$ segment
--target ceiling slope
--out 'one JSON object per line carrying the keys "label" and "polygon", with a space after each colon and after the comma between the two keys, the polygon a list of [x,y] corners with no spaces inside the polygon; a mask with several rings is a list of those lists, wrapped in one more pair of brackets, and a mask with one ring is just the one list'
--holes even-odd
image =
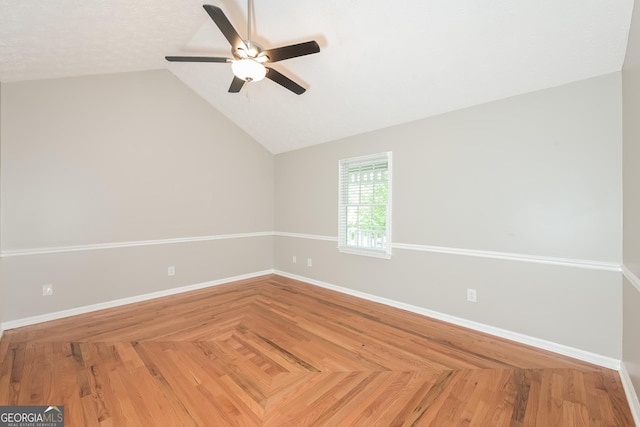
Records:
{"label": "ceiling slope", "polygon": [[[410,0],[395,2],[376,0],[325,1],[299,0],[255,0],[254,41],[271,48],[314,39],[320,44],[321,53],[279,62],[272,66],[308,89],[300,97],[267,80],[246,85],[239,94],[227,93],[232,77],[230,64],[202,63],[167,63],[164,55],[195,55],[230,56],[229,44],[206,13],[198,0],[0,0],[0,81],[4,82],[167,68],[273,153],[288,151],[511,96],[621,70],[634,0],[458,0]],[[213,0],[209,3],[221,7],[241,36],[247,37],[245,0]]]}

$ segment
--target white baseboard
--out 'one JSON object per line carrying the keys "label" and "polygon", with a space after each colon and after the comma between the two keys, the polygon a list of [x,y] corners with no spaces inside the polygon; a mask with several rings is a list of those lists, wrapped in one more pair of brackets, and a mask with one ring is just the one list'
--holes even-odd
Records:
{"label": "white baseboard", "polygon": [[622,384],[624,388],[625,392],[630,408],[633,417],[636,425],[640,427],[640,401],[637,394],[627,369],[623,361],[619,371]]}
{"label": "white baseboard", "polygon": [[571,357],[600,366],[620,371],[622,366],[620,360],[541,339],[438,312],[421,307],[335,285],[282,271],[271,269],[177,288],[173,288],[161,291],[80,307],[0,323],[0,330],[6,330],[100,310],[134,303],[205,288],[236,281],[248,279],[270,274],[276,274],[368,300],[380,303],[412,312],[517,342]]}
{"label": "white baseboard", "polygon": [[223,284],[241,280],[249,279],[265,275],[272,274],[274,270],[266,270],[257,272],[191,285],[154,292],[85,306],[15,320],[1,323],[0,329],[6,330],[35,324],[72,316],[125,305],[196,290]]}
{"label": "white baseboard", "polygon": [[453,324],[517,342],[580,360],[614,370],[620,370],[621,364],[620,360],[564,345],[503,329],[438,312],[386,298],[350,289],[278,270],[274,270],[275,274],[315,285],[343,293],[405,310]]}
{"label": "white baseboard", "polygon": [[619,360],[556,343],[453,316],[412,305],[316,280],[278,270],[271,269],[207,282],[140,295],[36,316],[0,323],[0,340],[5,330],[16,328],[100,310],[182,293],[270,274],[276,274],[293,279],[346,294],[398,308],[492,335],[571,357],[600,366],[618,371],[636,425],[640,426],[640,403],[625,365]]}

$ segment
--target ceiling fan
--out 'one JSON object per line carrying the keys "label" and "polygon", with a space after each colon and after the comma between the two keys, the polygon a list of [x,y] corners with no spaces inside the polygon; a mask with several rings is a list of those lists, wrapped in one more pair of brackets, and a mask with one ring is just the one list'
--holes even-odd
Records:
{"label": "ceiling fan", "polygon": [[253,82],[261,80],[265,77],[299,95],[307,90],[281,73],[265,64],[272,63],[319,52],[320,48],[316,41],[310,41],[266,50],[257,43],[251,40],[251,16],[253,8],[250,0],[248,0],[248,38],[244,41],[239,35],[220,8],[210,5],[203,5],[205,10],[231,45],[231,52],[234,58],[189,56],[165,56],[166,60],[174,62],[211,62],[230,63],[234,76],[228,91],[232,93],[238,93],[247,82]]}

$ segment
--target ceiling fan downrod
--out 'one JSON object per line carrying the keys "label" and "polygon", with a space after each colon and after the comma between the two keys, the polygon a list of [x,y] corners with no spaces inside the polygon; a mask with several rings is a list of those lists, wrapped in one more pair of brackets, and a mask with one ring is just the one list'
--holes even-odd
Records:
{"label": "ceiling fan downrod", "polygon": [[251,32],[252,23],[253,5],[253,1],[251,0],[247,0],[247,22],[248,20],[247,29],[247,38],[248,48],[250,52],[251,50],[252,37]]}

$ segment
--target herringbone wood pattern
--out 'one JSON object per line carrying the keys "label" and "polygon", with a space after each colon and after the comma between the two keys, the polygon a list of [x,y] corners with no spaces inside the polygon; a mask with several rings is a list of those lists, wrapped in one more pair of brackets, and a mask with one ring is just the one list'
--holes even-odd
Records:
{"label": "herringbone wood pattern", "polygon": [[0,405],[64,405],[67,426],[384,426],[409,425],[432,426],[633,426],[633,422],[620,381],[615,372],[409,313],[277,276],[270,276],[7,331],[0,344]]}

